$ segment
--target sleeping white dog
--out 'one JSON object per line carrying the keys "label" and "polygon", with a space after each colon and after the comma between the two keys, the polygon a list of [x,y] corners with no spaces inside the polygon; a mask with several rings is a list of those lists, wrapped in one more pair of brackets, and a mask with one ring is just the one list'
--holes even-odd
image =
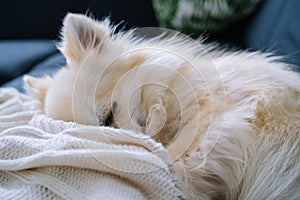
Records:
{"label": "sleeping white dog", "polygon": [[98,22],[83,15],[75,14],[67,14],[62,32],[62,41],[59,48],[67,60],[67,65],[52,77],[34,78],[28,76],[24,78],[28,92],[38,99],[44,112],[51,118],[97,126],[102,125],[133,130],[149,135],[161,143],[167,148],[180,179],[181,187],[188,199],[300,199],[300,177],[300,77],[275,57],[259,53],[218,51],[214,46],[207,46],[200,42],[177,35],[168,36],[164,35],[150,39],[135,36],[134,31],[123,33],[115,33],[108,20]]}

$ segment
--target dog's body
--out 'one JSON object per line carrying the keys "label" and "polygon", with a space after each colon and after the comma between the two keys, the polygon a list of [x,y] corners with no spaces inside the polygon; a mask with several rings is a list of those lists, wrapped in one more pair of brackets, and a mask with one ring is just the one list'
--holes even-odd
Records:
{"label": "dog's body", "polygon": [[273,57],[258,53],[229,52],[215,51],[210,47],[194,41],[180,37],[160,38],[146,40],[130,37],[134,33],[112,34],[108,21],[96,22],[84,16],[69,14],[64,21],[63,40],[60,49],[67,59],[67,68],[63,68],[52,78],[48,77],[37,79],[30,77],[25,78],[29,92],[39,99],[46,114],[52,118],[92,125],[105,125],[138,131],[151,136],[167,147],[181,180],[182,188],[188,199],[299,199],[300,179],[300,141],[299,137],[300,125],[300,77],[295,73],[288,70],[286,65],[278,61]]}

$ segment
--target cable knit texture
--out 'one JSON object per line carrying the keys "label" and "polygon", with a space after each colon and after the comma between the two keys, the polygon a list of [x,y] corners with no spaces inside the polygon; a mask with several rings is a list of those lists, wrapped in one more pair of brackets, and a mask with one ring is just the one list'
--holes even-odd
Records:
{"label": "cable knit texture", "polygon": [[103,127],[96,127],[80,125],[73,122],[65,122],[51,119],[40,113],[34,100],[11,89],[0,89],[0,199],[20,199],[24,200],[47,199],[153,199],[183,199],[182,195],[177,184],[176,178],[167,152],[164,148],[149,137],[126,130]]}

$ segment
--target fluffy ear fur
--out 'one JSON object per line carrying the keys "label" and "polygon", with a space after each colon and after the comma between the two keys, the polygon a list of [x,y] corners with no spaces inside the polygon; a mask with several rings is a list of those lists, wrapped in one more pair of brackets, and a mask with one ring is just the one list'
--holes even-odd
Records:
{"label": "fluffy ear fur", "polygon": [[101,22],[98,22],[81,14],[68,14],[64,20],[62,32],[62,42],[58,48],[64,54],[67,59],[68,64],[72,66],[76,65],[83,57],[87,53],[91,50],[96,48],[101,49],[107,39],[109,38],[110,34],[109,24],[109,20],[105,20]]}
{"label": "fluffy ear fur", "polygon": [[26,91],[41,102],[44,102],[45,97],[48,89],[50,86],[51,81],[52,79],[50,77],[36,78],[26,75],[25,75],[23,79],[25,84],[25,87]]}

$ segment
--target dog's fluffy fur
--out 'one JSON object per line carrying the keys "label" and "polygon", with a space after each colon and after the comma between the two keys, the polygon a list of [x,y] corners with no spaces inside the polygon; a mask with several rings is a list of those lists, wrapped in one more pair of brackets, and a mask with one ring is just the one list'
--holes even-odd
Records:
{"label": "dog's fluffy fur", "polygon": [[92,125],[109,125],[117,128],[130,129],[150,135],[168,148],[180,179],[182,188],[188,199],[300,199],[300,141],[299,137],[300,125],[300,77],[275,57],[259,53],[220,51],[196,41],[175,35],[168,37],[161,36],[153,39],[144,39],[135,37],[133,31],[115,34],[108,20],[98,22],[83,15],[69,14],[65,19],[62,34],[62,41],[59,48],[67,60],[67,66],[63,68],[53,77],[36,78],[24,77],[28,92],[40,100],[42,108],[48,116],[58,119]]}

